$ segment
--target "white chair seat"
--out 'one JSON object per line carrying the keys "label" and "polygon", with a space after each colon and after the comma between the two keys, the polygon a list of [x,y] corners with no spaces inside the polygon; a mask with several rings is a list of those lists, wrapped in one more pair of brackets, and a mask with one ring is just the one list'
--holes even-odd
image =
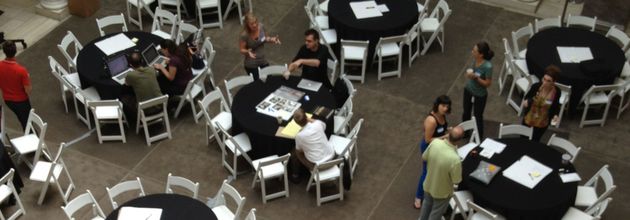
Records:
{"label": "white chair seat", "polygon": [[197,84],[193,85],[193,86],[191,90],[191,92],[190,92],[192,97],[195,97],[200,94],[203,90],[203,88]]}
{"label": "white chair seat", "polygon": [[105,219],[99,216],[96,216],[91,219],[92,220],[105,220]]}
{"label": "white chair seat", "polygon": [[78,88],[82,88],[81,87],[80,79],[78,73],[71,73],[69,74],[65,74],[61,76],[69,81],[70,83]]}
{"label": "white chair seat", "polygon": [[[240,146],[243,151],[247,152],[251,151],[251,143],[249,137],[244,132],[233,137],[234,141]],[[233,143],[234,142],[228,141],[225,143],[228,148],[238,156],[239,156],[243,153],[240,151],[236,152],[236,148]]]}
{"label": "white chair seat", "polygon": [[421,31],[424,32],[434,32],[439,29],[440,24],[439,20],[436,18],[426,18],[421,22],[420,27]]}
{"label": "white chair seat", "polygon": [[469,210],[467,201],[470,200],[472,201],[473,200],[473,196],[470,191],[464,190],[460,191],[456,191],[453,193],[458,195],[457,196],[453,196],[449,203],[452,208],[456,207],[455,199],[458,199],[459,204],[460,204],[463,206],[460,208],[464,210],[457,209],[456,212],[457,213],[464,212],[468,212]]}
{"label": "white chair seat", "polygon": [[347,60],[363,60],[363,55],[366,48],[362,47],[352,46],[343,46],[344,58]]}
{"label": "white chair seat", "polygon": [[319,9],[325,13],[328,13],[328,10],[329,0],[325,0],[325,1],[319,4]]}
{"label": "white chair seat", "polygon": [[523,49],[525,50],[521,50],[519,53],[519,57],[521,58],[525,58],[526,57],[527,49]]}
{"label": "white chair seat", "polygon": [[425,10],[425,6],[424,5],[419,3],[420,2],[417,2],[417,6],[418,12],[421,12]]}
{"label": "white chair seat", "polygon": [[578,191],[576,196],[575,205],[578,206],[582,207],[587,207],[591,205],[598,199],[598,195],[593,187],[583,186],[578,186]]}
{"label": "white chair seat", "polygon": [[523,73],[529,74],[529,72],[526,61],[525,59],[516,59],[515,58],[514,63],[518,69],[519,68]]}
{"label": "white chair seat", "polygon": [[116,106],[97,106],[95,109],[95,117],[98,119],[117,119],[119,118],[119,114],[118,107]]}
{"label": "white chair seat", "polygon": [[397,43],[393,42],[389,42],[391,43],[386,43],[381,45],[381,49],[380,54],[382,56],[387,56],[398,55],[400,51],[400,48]]}
{"label": "white chair seat", "polygon": [[[156,0],[138,0],[144,2],[144,5],[147,5],[152,3]],[[137,2],[139,1],[136,0],[128,0],[129,3],[137,7],[138,6]]]}
{"label": "white chair seat", "polygon": [[222,112],[220,113],[212,119],[212,123],[216,123],[220,124],[223,128],[227,130],[231,129],[232,125],[232,114],[229,112]]}
{"label": "white chair seat", "polygon": [[[471,220],[494,220],[486,216],[481,213],[475,213],[470,217],[468,218]],[[505,217],[502,216],[497,214],[498,215],[496,219],[499,220],[505,220]]]}
{"label": "white chair seat", "polygon": [[226,219],[234,219],[234,214],[230,211],[228,207],[224,205],[220,205],[222,206],[219,206],[212,208],[213,213],[216,215],[217,219],[221,220]]}
{"label": "white chair seat", "polygon": [[[280,162],[278,162],[273,164],[262,167],[262,175],[264,176],[259,176],[260,179],[272,178],[273,177],[280,176],[284,174],[284,165]],[[266,161],[278,158],[278,156],[276,155],[266,157],[262,158],[252,161],[252,166],[253,164],[254,169],[258,170],[259,166],[260,163]]]}
{"label": "white chair seat", "polygon": [[[332,29],[328,29],[326,30],[322,30],[321,32],[323,40],[324,40],[329,44],[333,44],[337,43],[337,34],[336,30]],[[322,41],[321,43],[323,43]]]}
{"label": "white chair seat", "polygon": [[329,29],[329,20],[328,16],[317,16],[316,15],[315,20],[320,28],[323,29]]}
{"label": "white chair seat", "polygon": [[7,198],[12,194],[11,188],[8,186],[4,184],[3,184],[1,185],[0,186],[0,201],[4,201]]}
{"label": "white chair seat", "polygon": [[[84,93],[77,93],[76,96],[79,101],[85,105],[84,100],[91,101],[96,101],[101,100],[100,95],[99,95],[97,90],[93,87],[90,87],[81,91]],[[82,96],[85,95],[85,97]]]}
{"label": "white chair seat", "polygon": [[594,219],[593,216],[590,215],[580,210],[573,207],[570,207],[569,209],[562,218],[562,220],[590,220]]}
{"label": "white chair seat", "polygon": [[592,94],[588,97],[590,104],[604,104],[608,103],[608,97],[605,93],[601,92],[597,92]]}
{"label": "white chair seat", "polygon": [[[43,161],[38,161],[35,165],[32,171],[30,176],[30,180],[41,182],[45,182],[49,172],[52,165],[52,163]],[[53,177],[55,177],[50,179],[50,183],[54,183],[54,179],[58,179],[62,171],[63,167],[59,165],[57,165],[53,171]]]}
{"label": "white chair seat", "polygon": [[351,142],[351,139],[343,137],[336,135],[331,135],[329,139],[328,143],[333,146],[334,149],[336,154],[339,155],[344,151],[346,146]]}
{"label": "white chair seat", "polygon": [[153,35],[156,35],[164,39],[171,39],[171,35],[170,34],[160,30],[157,30],[152,32]]}
{"label": "white chair seat", "polygon": [[38,147],[39,141],[39,137],[35,134],[31,134],[27,135],[12,139],[10,141],[12,145],[19,154],[27,154],[36,151]]}
{"label": "white chair seat", "polygon": [[218,4],[218,0],[199,0],[199,4],[201,8],[203,8],[216,7]]}
{"label": "white chair seat", "polygon": [[320,181],[324,181],[332,179],[334,179],[340,176],[341,172],[338,166],[334,166],[329,169],[321,171],[319,171]]}
{"label": "white chair seat", "polygon": [[[346,117],[340,116],[334,116],[334,125],[333,132],[341,131],[340,130],[343,125],[344,127],[343,122],[345,121]],[[346,132],[342,132],[340,133],[344,133]]]}
{"label": "white chair seat", "polygon": [[620,77],[626,78],[630,77],[630,63],[626,62],[625,61]]}
{"label": "white chair seat", "polygon": [[528,90],[530,85],[529,86],[529,81],[525,78],[521,78],[516,81],[516,85],[520,91],[526,91]]}

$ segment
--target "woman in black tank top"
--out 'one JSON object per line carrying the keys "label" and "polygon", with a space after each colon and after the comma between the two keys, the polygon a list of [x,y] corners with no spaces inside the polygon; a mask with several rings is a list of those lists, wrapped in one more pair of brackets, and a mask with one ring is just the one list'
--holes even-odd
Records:
{"label": "woman in black tank top", "polygon": [[[431,141],[436,138],[441,138],[448,134],[448,124],[446,120],[446,114],[449,114],[451,109],[451,101],[449,97],[445,95],[441,95],[434,102],[432,110],[429,114],[424,121],[424,135],[422,140],[420,144],[420,150],[421,154],[425,151]],[[425,178],[427,174],[427,165],[426,161],[423,161],[422,174],[418,186],[414,203],[414,207],[418,210],[421,206],[422,200],[424,195],[423,184]]]}

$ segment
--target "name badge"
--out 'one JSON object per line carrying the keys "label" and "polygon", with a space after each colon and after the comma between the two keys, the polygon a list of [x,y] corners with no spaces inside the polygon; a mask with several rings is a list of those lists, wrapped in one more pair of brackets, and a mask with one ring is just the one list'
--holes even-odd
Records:
{"label": "name badge", "polygon": [[437,129],[437,133],[441,133],[445,130],[444,129],[443,127],[440,127]]}

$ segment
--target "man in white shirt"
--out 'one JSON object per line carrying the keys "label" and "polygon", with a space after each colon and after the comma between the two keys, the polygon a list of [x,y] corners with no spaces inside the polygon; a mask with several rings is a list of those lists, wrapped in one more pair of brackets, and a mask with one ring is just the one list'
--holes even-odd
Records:
{"label": "man in white shirt", "polygon": [[[323,121],[309,118],[305,115],[304,111],[300,108],[294,113],[293,120],[295,120],[298,125],[302,126],[302,128],[295,138],[296,146],[295,151],[293,154],[307,169],[312,170],[315,164],[324,162],[333,159],[335,155],[333,148],[328,142],[325,132],[326,125]],[[298,178],[295,176],[297,172],[293,172],[293,179]],[[293,167],[300,165],[296,163],[292,163]],[[292,169],[297,171],[296,167]]]}

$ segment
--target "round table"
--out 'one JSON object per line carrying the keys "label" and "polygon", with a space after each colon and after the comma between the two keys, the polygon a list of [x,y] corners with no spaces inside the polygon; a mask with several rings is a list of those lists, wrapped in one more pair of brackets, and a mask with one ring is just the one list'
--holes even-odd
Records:
{"label": "round table", "polygon": [[[623,52],[617,44],[603,35],[586,30],[575,28],[550,28],[537,33],[529,39],[527,47],[526,61],[530,73],[542,78],[544,72],[544,68],[552,64],[557,65],[562,71],[557,81],[564,84],[572,86],[572,92],[569,105],[569,112],[574,113],[584,92],[594,85],[612,84],[616,78],[620,75],[625,59]],[[562,63],[557,51],[557,46],[574,47],[589,47],[594,58],[595,64],[567,63]],[[584,66],[588,69],[595,68],[601,70],[596,72],[584,71]]]}
{"label": "round table", "polygon": [[[507,145],[504,151],[500,154],[495,154],[489,159],[470,152],[463,162],[462,181],[458,188],[471,191],[475,202],[483,207],[491,209],[503,215],[508,219],[560,219],[569,207],[573,205],[577,191],[577,182],[564,183],[560,180],[558,169],[565,166],[567,170],[574,171],[573,165],[562,166],[560,152],[544,144],[525,139],[513,138],[497,140]],[[548,175],[532,189],[526,187],[503,176],[502,172],[524,155],[526,155],[551,168],[552,172]],[[496,174],[490,183],[486,185],[468,176],[477,168],[481,159],[502,168],[501,172]],[[477,152],[482,151],[478,147]]]}
{"label": "round table", "polygon": [[161,220],[177,220],[181,219],[192,220],[217,220],[216,216],[208,206],[200,201],[188,196],[173,194],[153,194],[136,198],[127,202],[126,202],[107,216],[106,220],[117,220],[120,208],[127,206],[135,207],[158,208],[162,208]]}
{"label": "round table", "polygon": [[[119,98],[123,90],[123,86],[111,79],[111,76],[106,68],[105,70],[107,57],[95,44],[95,43],[119,33],[114,33],[93,40],[84,46],[80,52],[77,59],[77,69],[81,82],[83,88],[94,86],[102,99],[114,99]],[[131,39],[135,37],[138,39],[136,46],[117,53],[127,53],[134,50],[141,52],[152,43],[158,45],[163,39],[160,37],[147,32],[135,31],[124,32],[124,34]]]}
{"label": "round table", "polygon": [[[234,97],[231,109],[232,113],[233,126],[232,130],[236,133],[240,132],[244,132],[249,136],[252,147],[252,151],[247,154],[254,159],[272,155],[283,155],[291,151],[295,145],[294,139],[275,136],[279,126],[284,126],[289,122],[285,121],[279,125],[276,118],[257,112],[256,107],[258,104],[282,85],[305,92],[309,97],[309,101],[306,101],[304,97],[299,100],[301,107],[306,112],[312,112],[317,106],[323,106],[331,109],[335,109],[336,105],[335,99],[331,92],[323,85],[320,87],[319,91],[315,92],[296,87],[302,78],[292,76],[287,80],[280,76],[269,76],[264,83],[259,80],[242,87]],[[326,133],[328,137],[332,134],[333,126],[333,116],[326,120]]]}

